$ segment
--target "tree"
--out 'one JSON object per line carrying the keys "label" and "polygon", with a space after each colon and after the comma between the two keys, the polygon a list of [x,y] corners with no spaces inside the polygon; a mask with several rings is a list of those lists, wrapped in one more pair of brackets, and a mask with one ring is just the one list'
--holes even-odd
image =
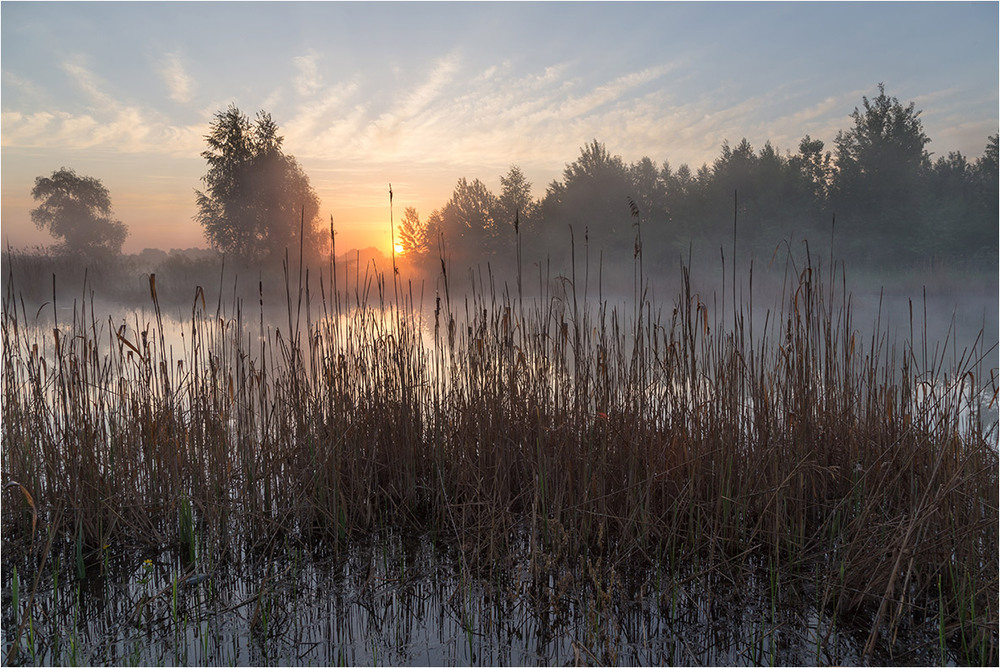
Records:
{"label": "tree", "polygon": [[988,142],[983,154],[971,168],[971,176],[978,205],[976,211],[975,220],[979,223],[976,227],[982,240],[978,248],[988,256],[988,261],[995,266],[997,261],[998,241],[996,224],[1000,214],[1000,135],[994,134],[988,138]]}
{"label": "tree", "polygon": [[[833,198],[839,221],[843,221],[849,236],[855,239],[867,238],[864,248],[874,248],[889,252],[896,259],[901,253],[915,255],[922,251],[922,237],[924,224],[934,224],[927,220],[924,206],[923,180],[930,168],[930,159],[925,147],[930,141],[923,130],[918,111],[912,102],[904,107],[897,98],[885,95],[884,84],[878,84],[879,95],[873,100],[863,97],[863,111],[856,107],[851,116],[855,127],[838,133],[835,139],[837,151]],[[869,243],[876,237],[879,243]]]}
{"label": "tree", "polygon": [[[661,227],[668,218],[667,211],[666,182],[663,177],[664,173],[649,157],[643,157],[637,162],[629,166],[628,170],[632,188],[632,197],[642,212],[644,219]],[[665,164],[666,173],[669,173],[669,165]]]}
{"label": "tree", "polygon": [[983,154],[972,167],[972,177],[980,190],[980,197],[994,221],[998,218],[995,214],[998,204],[998,175],[1000,175],[1000,135],[994,134],[988,138],[988,142]]}
{"label": "tree", "polygon": [[884,84],[879,83],[879,96],[871,101],[863,95],[864,113],[856,107],[851,117],[856,125],[852,130],[838,132],[835,142],[838,150],[838,170],[851,176],[883,177],[898,176],[929,166],[929,156],[924,147],[931,141],[924,132],[919,118],[921,111],[916,110],[913,101],[905,108],[895,96],[891,98],[885,94]]}
{"label": "tree", "polygon": [[548,189],[542,204],[547,230],[553,239],[565,239],[568,225],[572,225],[580,236],[587,232],[591,242],[597,247],[631,253],[633,248],[632,223],[628,201],[634,194],[628,168],[620,156],[609,154],[605,145],[595,140],[581,149],[580,157],[564,169],[562,182],[553,182]]}
{"label": "tree", "polygon": [[428,250],[432,250],[439,247],[444,228],[444,221],[441,209],[435,209],[428,217],[425,226],[426,229],[425,234],[428,244]]}
{"label": "tree", "polygon": [[798,154],[792,157],[789,162],[793,172],[806,184],[806,189],[811,199],[818,202],[824,201],[827,196],[833,172],[831,161],[832,156],[830,152],[823,152],[824,142],[818,139],[814,140],[807,134],[800,142]]}
{"label": "tree", "polygon": [[478,178],[469,183],[463,176],[457,183],[451,199],[445,206],[441,216],[444,235],[449,243],[472,256],[480,256],[493,250],[496,233],[495,224],[496,198]]}
{"label": "tree", "polygon": [[495,221],[502,241],[512,243],[514,232],[514,222],[517,221],[520,233],[532,229],[536,221],[538,205],[531,195],[531,184],[518,166],[512,165],[506,175],[500,177],[501,191],[496,203],[497,207]]}
{"label": "tree", "polygon": [[413,207],[406,207],[398,229],[399,235],[399,244],[405,256],[422,256],[428,252],[432,241],[429,237],[427,224],[420,221],[418,211]]}
{"label": "tree", "polygon": [[118,255],[127,236],[127,227],[120,221],[112,218],[112,209],[109,191],[97,178],[79,176],[71,169],[63,167],[47,178],[38,176],[30,195],[43,203],[30,213],[32,220],[39,229],[46,229],[55,237],[62,239],[61,251],[80,254],[90,259]]}
{"label": "tree", "polygon": [[253,123],[233,104],[217,113],[205,138],[209,148],[201,154],[208,164],[208,171],[202,179],[206,186],[205,192],[196,191],[197,212],[195,219],[203,226],[207,240],[218,250],[235,255],[246,262],[278,257],[288,248],[294,248],[300,244],[300,229],[305,250],[311,255],[319,251],[321,235],[318,229],[319,199],[294,157],[283,153],[281,147],[283,140],[269,114],[260,110]]}

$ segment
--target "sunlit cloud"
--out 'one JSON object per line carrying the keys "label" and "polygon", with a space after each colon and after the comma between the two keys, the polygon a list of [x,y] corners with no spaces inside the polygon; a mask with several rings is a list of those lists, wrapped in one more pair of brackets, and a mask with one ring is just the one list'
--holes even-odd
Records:
{"label": "sunlit cloud", "polygon": [[0,122],[3,126],[3,132],[0,138],[3,146],[18,146],[30,143],[31,139],[43,134],[56,116],[49,112],[24,113],[16,112],[3,112],[0,116]]}
{"label": "sunlit cloud", "polygon": [[78,150],[98,148],[127,153],[141,153],[183,155],[197,154],[204,128],[176,126],[164,122],[159,112],[120,102],[103,89],[101,80],[79,63],[64,63],[63,68],[86,95],[91,104],[86,112],[72,112],[61,110],[30,113],[4,112],[2,116],[3,126],[2,145],[8,147],[55,148],[65,150]]}
{"label": "sunlit cloud", "polygon": [[311,50],[308,54],[294,58],[294,63],[298,72],[295,78],[295,84],[297,93],[301,96],[310,96],[315,94],[322,86],[322,76],[320,75],[318,66],[319,54]]}
{"label": "sunlit cloud", "polygon": [[445,93],[459,67],[459,57],[457,53],[453,53],[436,61],[425,78],[408,91],[400,91],[400,95],[391,97],[395,102],[391,108],[381,114],[365,128],[365,141],[374,150],[387,150],[394,153],[401,146],[413,145],[412,137],[416,131],[426,129],[423,121],[429,114],[433,114],[444,105],[449,103]]}
{"label": "sunlit cloud", "polygon": [[454,53],[433,62],[408,88],[402,87],[387,106],[377,107],[377,96],[371,95],[374,82],[358,77],[317,90],[312,100],[302,104],[286,126],[289,150],[314,158],[433,164],[552,164],[553,156],[569,157],[594,136],[627,135],[633,130],[628,118],[629,110],[638,104],[647,108],[649,136],[655,123],[655,100],[642,101],[651,95],[661,98],[661,81],[677,64],[663,64],[631,72],[594,84],[569,75],[570,63],[556,63],[528,73],[515,73],[507,60],[475,71],[464,71],[458,54]]}
{"label": "sunlit cloud", "polygon": [[12,87],[16,92],[18,106],[26,107],[29,106],[41,106],[48,103],[48,97],[44,89],[32,81],[4,69],[2,76],[5,95],[10,95]]}
{"label": "sunlit cloud", "polygon": [[179,56],[175,54],[167,54],[159,71],[168,89],[170,98],[176,102],[183,104],[190,103],[193,97],[194,81],[185,70]]}
{"label": "sunlit cloud", "polygon": [[333,85],[328,89],[321,91],[310,100],[299,105],[294,115],[282,125],[286,137],[294,143],[306,146],[318,144],[324,152],[338,142],[343,142],[350,139],[349,134],[360,127],[365,112],[363,107],[352,105],[360,89],[359,82],[355,79]]}
{"label": "sunlit cloud", "polygon": [[79,63],[80,58],[76,58],[62,63],[62,69],[71,77],[73,81],[87,96],[95,107],[103,110],[117,107],[115,100],[102,89],[101,81],[99,77]]}

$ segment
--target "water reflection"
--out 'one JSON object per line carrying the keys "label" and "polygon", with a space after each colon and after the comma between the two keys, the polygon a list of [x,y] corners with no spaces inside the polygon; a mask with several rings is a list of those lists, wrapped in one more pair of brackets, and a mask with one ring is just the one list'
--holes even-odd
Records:
{"label": "water reflection", "polygon": [[[337,555],[322,556],[299,545],[272,545],[270,557],[248,555],[192,568],[171,552],[155,555],[148,570],[138,558],[129,569],[121,561],[98,577],[42,583],[36,598],[32,631],[21,639],[17,662],[45,665],[68,663],[210,665],[547,665],[586,664],[663,665],[728,664],[736,665],[857,663],[868,630],[817,606],[817,592],[806,586],[769,582],[766,569],[749,569],[747,579],[739,584],[707,571],[689,578],[669,577],[656,568],[647,573],[617,572],[613,565],[533,569],[530,556],[487,574],[469,574],[455,550],[424,537],[386,534]],[[873,661],[936,661],[939,657],[922,645],[934,634],[918,626],[902,630],[897,647],[916,647],[908,653],[873,657]],[[7,599],[4,608],[4,653],[9,653],[18,620]],[[190,577],[199,568],[203,577]]]}

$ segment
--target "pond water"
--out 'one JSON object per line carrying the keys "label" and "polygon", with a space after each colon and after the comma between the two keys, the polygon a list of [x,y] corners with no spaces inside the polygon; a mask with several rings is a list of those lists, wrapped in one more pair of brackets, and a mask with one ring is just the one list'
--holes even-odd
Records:
{"label": "pond water", "polygon": [[[640,575],[587,563],[582,569],[538,567],[529,557],[479,576],[470,574],[455,551],[424,537],[385,535],[336,555],[321,556],[288,544],[269,546],[270,557],[244,555],[238,561],[186,564],[175,553],[108,555],[105,572],[78,581],[67,568],[57,579],[40,583],[17,653],[11,651],[26,604],[32,570],[21,563],[21,599],[15,608],[9,587],[14,563],[4,558],[4,655],[10,664],[237,665],[687,665],[832,664],[859,663],[868,628],[818,608],[819,590],[772,581],[766,569],[752,569],[739,587],[722,575],[667,579],[656,568]],[[874,654],[875,663],[941,661],[933,623],[903,625],[895,655]]]}
{"label": "pond water", "polygon": [[[560,560],[532,551],[522,538],[503,563],[469,568],[462,549],[429,535],[380,534],[335,549],[290,536],[233,556],[201,545],[192,556],[169,549],[150,553],[127,545],[106,546],[78,575],[71,545],[56,544],[44,564],[41,530],[31,546],[3,541],[3,659],[10,664],[378,665],[736,664],[849,664],[862,662],[874,611],[866,609],[855,618],[841,617],[826,603],[831,583],[814,578],[808,569],[785,581],[797,564],[776,571],[761,556],[750,553],[738,568],[718,568],[711,562],[666,568],[661,558],[639,571],[608,563],[592,564],[585,553]],[[298,324],[307,341],[309,324],[323,328],[338,342],[370,345],[396,334],[395,313],[370,309],[320,317],[316,312],[290,323],[287,313],[252,314],[196,302],[193,308],[138,308],[103,305],[86,321],[99,359],[116,350],[128,369],[133,355],[169,360],[170,387],[179,388],[190,371],[195,351],[225,361],[243,354],[280,357],[278,330],[286,341]],[[910,401],[931,422],[958,417],[958,432],[982,433],[996,449],[996,349],[989,330],[977,376],[938,374],[919,381]],[[933,609],[919,608],[892,623],[894,637],[875,644],[874,663],[934,663],[956,659],[955,647],[941,644]],[[56,367],[54,326],[64,341],[77,345],[74,307],[25,312],[16,346],[39,344],[38,356]],[[644,389],[654,408],[659,395],[678,402],[712,393],[709,384],[679,386],[657,380]],[[425,350],[434,350],[436,338],[433,309],[411,323]],[[457,324],[459,346],[475,347],[469,323]],[[949,338],[952,360],[962,360],[967,339]],[[930,367],[949,368],[936,348],[933,339]],[[738,409],[747,430],[755,408],[747,402]],[[503,310],[494,310],[496,328],[517,327],[502,320]],[[4,493],[5,511],[17,499],[16,490]],[[228,421],[223,429],[236,432],[237,425]]]}

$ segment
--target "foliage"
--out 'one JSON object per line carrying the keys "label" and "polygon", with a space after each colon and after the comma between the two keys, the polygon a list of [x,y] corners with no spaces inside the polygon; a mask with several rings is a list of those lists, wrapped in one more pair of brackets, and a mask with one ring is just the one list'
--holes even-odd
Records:
{"label": "foliage", "polygon": [[431,240],[428,235],[428,225],[420,221],[418,211],[413,207],[406,207],[398,229],[399,238],[398,242],[405,255],[424,255],[429,251]]}
{"label": "foliage", "polygon": [[506,175],[500,177],[501,192],[497,200],[496,222],[500,236],[509,244],[515,232],[522,230],[530,231],[535,226],[539,208],[538,204],[531,195],[531,184],[527,179],[519,166],[512,165]]}
{"label": "foliage", "polygon": [[724,141],[717,159],[699,167],[658,165],[648,156],[630,164],[596,140],[583,146],[577,159],[566,166],[561,179],[550,182],[540,203],[531,199],[529,183],[516,165],[501,181],[503,192],[495,198],[481,182],[461,179],[442,215],[449,248],[474,261],[499,259],[510,246],[510,225],[515,216],[530,241],[524,247],[532,263],[549,256],[557,262],[568,263],[567,226],[601,252],[605,261],[626,260],[633,254],[634,225],[641,222],[644,257],[662,270],[694,250],[703,257],[718,257],[719,248],[732,249],[735,221],[737,250],[769,258],[781,242],[809,240],[812,249],[822,252],[831,241],[840,257],[850,256],[856,263],[885,266],[924,266],[940,259],[979,267],[997,263],[998,136],[989,137],[983,156],[973,161],[955,152],[931,162],[919,109],[890,96],[880,83],[875,98],[862,97],[862,104],[849,115],[853,126],[837,134],[832,153],[823,141],[805,134],[795,152],[783,151],[768,141],[756,150],[745,137],[734,145]]}
{"label": "foliage", "polygon": [[916,110],[913,101],[905,107],[894,97],[885,95],[884,84],[879,83],[879,96],[871,101],[863,95],[864,113],[856,107],[851,116],[855,124],[853,129],[839,132],[835,141],[838,149],[838,173],[841,179],[863,176],[886,178],[903,178],[906,174],[926,167],[930,158],[924,147],[931,141],[924,132],[919,117],[921,112]]}
{"label": "foliage", "polygon": [[119,255],[127,234],[127,227],[120,221],[113,218],[110,192],[97,178],[76,175],[75,171],[64,167],[52,173],[51,177],[37,177],[31,193],[34,200],[43,202],[31,212],[31,219],[39,229],[46,229],[55,237],[62,239],[60,250],[92,259]]}
{"label": "foliage", "polygon": [[481,180],[475,179],[470,183],[463,177],[457,183],[452,197],[442,211],[443,232],[449,241],[465,249],[490,252],[496,249],[497,233],[494,216],[497,208],[495,197]]}
{"label": "foliage", "polygon": [[634,191],[627,166],[620,156],[610,154],[604,145],[595,140],[581,149],[580,157],[564,169],[562,182],[554,182],[549,187],[541,206],[549,234],[561,238],[565,233],[567,226],[573,226],[577,231],[587,234],[598,246],[612,250],[632,249],[632,238],[628,233],[633,222],[626,202]]}
{"label": "foliage", "polygon": [[203,227],[207,238],[214,248],[247,261],[281,258],[286,249],[294,250],[299,246],[301,229],[304,248],[311,256],[320,250],[322,237],[318,229],[319,199],[295,158],[282,152],[283,137],[278,135],[278,128],[268,113],[260,111],[253,122],[233,104],[217,113],[205,138],[209,148],[201,154],[208,164],[208,171],[204,177],[205,191],[196,191],[197,214],[195,218]]}
{"label": "foliage", "polygon": [[924,147],[931,141],[924,132],[914,102],[904,107],[897,98],[886,96],[883,83],[878,85],[879,94],[873,101],[863,96],[863,111],[856,108],[851,115],[855,127],[837,134],[837,170],[834,180],[834,203],[849,234],[863,233],[881,243],[869,246],[888,250],[894,254],[902,252],[911,255],[924,250],[919,243],[925,203],[924,192],[924,178],[930,166],[929,155]]}

